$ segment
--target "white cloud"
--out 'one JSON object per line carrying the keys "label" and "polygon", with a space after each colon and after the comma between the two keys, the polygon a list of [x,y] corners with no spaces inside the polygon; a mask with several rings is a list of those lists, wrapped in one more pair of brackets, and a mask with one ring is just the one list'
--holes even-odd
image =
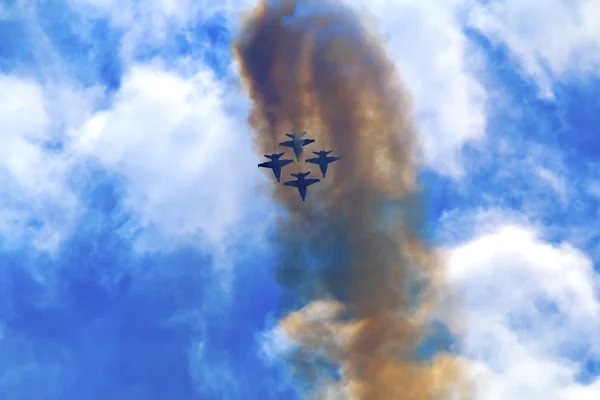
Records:
{"label": "white cloud", "polygon": [[[134,213],[134,230],[143,229],[140,245],[145,248],[169,248],[176,245],[188,244],[225,246],[241,233],[238,224],[247,213],[260,212],[256,198],[256,184],[262,176],[256,172],[256,157],[251,148],[250,134],[245,122],[244,103],[234,97],[225,96],[224,89],[210,70],[201,67],[190,76],[165,70],[159,64],[134,66],[126,75],[110,109],[97,112],[84,125],[81,130],[72,132],[74,142],[72,151],[97,160],[105,167],[119,174],[125,179],[125,206]],[[254,229],[260,236],[260,226]]]}
{"label": "white cloud", "polygon": [[13,245],[22,244],[22,239],[41,249],[54,250],[68,231],[78,209],[78,202],[66,180],[71,161],[60,151],[52,151],[48,145],[60,138],[59,130],[63,125],[77,121],[79,115],[85,115],[94,97],[85,92],[77,92],[65,87],[41,86],[33,80],[7,75],[0,75],[0,93],[10,94],[0,98],[0,232],[6,244]]}
{"label": "white cloud", "polygon": [[487,113],[486,108],[487,94],[477,77],[481,70],[478,52],[469,42],[457,17],[463,2],[459,0],[434,1],[412,0],[375,0],[371,1],[353,0],[349,4],[364,8],[378,18],[382,33],[388,37],[388,48],[407,87],[414,97],[415,107],[419,130],[422,135],[425,159],[430,167],[442,174],[458,177],[463,173],[459,153],[463,145],[468,141],[480,139],[485,135]]}
{"label": "white cloud", "polygon": [[[183,65],[180,71],[170,72],[155,64],[133,67],[124,78],[122,86],[108,109],[91,113],[98,93],[93,89],[85,91],[47,85],[43,87],[35,81],[11,76],[0,76],[0,91],[11,94],[0,99],[0,173],[1,191],[0,232],[6,245],[33,244],[41,249],[54,250],[70,232],[79,210],[79,202],[67,179],[89,160],[99,161],[101,165],[123,177],[126,183],[125,207],[133,213],[133,222],[127,227],[140,236],[137,244],[144,249],[166,249],[181,245],[207,245],[225,251],[239,236],[251,232],[258,241],[267,222],[259,220],[267,206],[264,196],[256,193],[257,184],[267,179],[254,168],[257,162],[245,120],[248,103],[236,94],[228,95],[209,69],[201,67],[191,75]],[[234,229],[244,217],[257,225]],[[218,263],[226,263],[224,253],[217,253]],[[61,142],[63,149],[52,149],[52,143]]]}
{"label": "white cloud", "polygon": [[574,0],[570,1],[556,0],[500,0],[484,4],[476,3],[470,13],[469,23],[495,42],[506,45],[526,73],[536,81],[540,88],[541,96],[552,97],[553,80],[567,78],[569,73],[576,75],[584,73],[597,73],[600,63],[600,0]]}
{"label": "white cloud", "polygon": [[600,380],[591,385],[582,385],[575,380],[581,366],[569,357],[569,351],[587,351],[591,357],[600,354],[600,324],[599,279],[589,258],[567,244],[551,245],[540,240],[534,231],[524,226],[507,225],[455,248],[449,252],[448,275],[450,283],[459,291],[465,314],[462,326],[455,327],[462,334],[465,354],[474,361],[470,373],[478,391],[477,398],[486,400],[512,398],[543,399],[580,399],[577,394],[587,392],[589,396],[600,396]]}
{"label": "white cloud", "polygon": [[565,389],[565,394],[568,399],[585,400],[594,400],[598,399],[600,392],[600,378],[593,383],[589,385],[579,385],[577,384],[573,385],[566,390]]}

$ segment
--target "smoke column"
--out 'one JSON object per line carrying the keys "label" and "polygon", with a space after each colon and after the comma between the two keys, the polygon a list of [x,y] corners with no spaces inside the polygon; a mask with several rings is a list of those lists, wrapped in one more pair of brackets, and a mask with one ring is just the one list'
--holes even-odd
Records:
{"label": "smoke column", "polygon": [[423,338],[430,303],[435,296],[435,278],[439,275],[437,258],[420,239],[422,223],[414,157],[417,143],[412,121],[410,99],[402,86],[396,69],[376,35],[349,9],[336,1],[264,0],[246,17],[234,45],[234,52],[253,105],[248,121],[256,135],[256,146],[261,155],[273,153],[279,141],[289,140],[284,133],[308,131],[306,137],[317,140],[303,151],[331,150],[343,159],[330,165],[326,179],[321,177],[317,166],[301,161],[284,168],[281,182],[291,179],[289,172],[310,171],[322,181],[309,187],[306,203],[302,203],[296,189],[273,183],[272,194],[285,210],[278,227],[278,278],[289,290],[296,302],[289,302],[290,311],[279,324],[299,346],[289,357],[290,364],[303,380],[307,397],[324,399],[351,399],[370,400],[456,398],[462,381],[459,366],[450,355],[440,355],[432,361],[421,361],[413,352]]}

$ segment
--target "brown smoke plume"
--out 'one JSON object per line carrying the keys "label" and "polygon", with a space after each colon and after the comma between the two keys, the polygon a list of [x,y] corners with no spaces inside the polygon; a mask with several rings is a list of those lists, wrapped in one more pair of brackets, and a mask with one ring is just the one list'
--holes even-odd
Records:
{"label": "brown smoke plume", "polygon": [[[278,142],[286,140],[285,133],[307,131],[307,136],[317,140],[304,151],[331,150],[343,159],[330,165],[327,178],[322,179],[317,168],[303,162],[290,165],[283,170],[282,181],[288,180],[286,174],[309,170],[322,181],[309,187],[306,203],[302,203],[296,189],[277,184],[273,186],[273,195],[288,211],[280,221],[278,278],[303,302],[301,311],[290,312],[280,324],[301,349],[290,357],[290,362],[307,381],[311,393],[315,398],[376,400],[446,398],[457,393],[461,377],[459,365],[447,354],[426,363],[414,355],[414,349],[421,342],[439,271],[437,259],[419,237],[422,224],[417,191],[415,154],[416,136],[410,114],[410,101],[393,63],[388,57],[382,44],[352,11],[335,1],[301,0],[263,0],[246,19],[235,43],[234,51],[253,104],[249,122],[256,134],[257,147],[261,154],[273,153]],[[336,363],[342,372],[341,380],[331,379],[317,363],[321,358]],[[417,292],[413,289],[417,285],[426,286]]]}

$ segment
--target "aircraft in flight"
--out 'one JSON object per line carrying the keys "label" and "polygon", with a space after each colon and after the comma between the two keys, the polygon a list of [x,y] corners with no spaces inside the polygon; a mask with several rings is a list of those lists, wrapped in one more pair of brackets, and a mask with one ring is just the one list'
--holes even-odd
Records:
{"label": "aircraft in flight", "polygon": [[306,163],[312,163],[318,165],[324,178],[326,177],[327,170],[328,164],[332,163],[341,159],[340,157],[328,156],[332,151],[332,150],[328,151],[322,151],[314,152],[312,153],[318,156],[318,157],[305,160]]}
{"label": "aircraft in flight", "polygon": [[293,133],[285,135],[289,137],[293,140],[291,140],[279,143],[280,146],[292,148],[294,151],[297,161],[299,161],[299,158],[303,151],[303,147],[311,143],[315,142],[315,139],[303,139],[301,138],[307,134],[305,132],[298,134]]}
{"label": "aircraft in flight", "polygon": [[277,180],[277,182],[280,182],[281,171],[283,167],[293,162],[293,160],[289,159],[280,159],[285,153],[274,153],[270,155],[264,155],[271,160],[269,161],[258,164],[258,167],[268,168],[272,169],[273,173]]}
{"label": "aircraft in flight", "polygon": [[305,201],[307,191],[307,187],[320,181],[319,179],[315,179],[311,178],[307,179],[305,178],[312,172],[308,172],[292,173],[291,175],[297,179],[283,183],[286,186],[296,187],[298,190],[303,202]]}

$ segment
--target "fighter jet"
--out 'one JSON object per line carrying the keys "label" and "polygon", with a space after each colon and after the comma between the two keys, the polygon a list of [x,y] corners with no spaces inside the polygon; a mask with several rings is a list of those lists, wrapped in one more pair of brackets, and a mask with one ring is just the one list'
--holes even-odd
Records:
{"label": "fighter jet", "polygon": [[292,173],[291,175],[296,178],[296,180],[285,182],[284,185],[287,186],[296,187],[298,190],[303,202],[304,202],[306,197],[307,187],[320,181],[319,179],[306,179],[306,177],[312,172],[308,172]]}
{"label": "fighter jet", "polygon": [[326,177],[327,169],[329,164],[333,162],[337,161],[341,159],[340,157],[326,156],[332,152],[332,150],[328,151],[322,151],[314,152],[312,153],[318,156],[318,157],[305,160],[306,163],[311,163],[319,165],[321,171],[324,178]]}
{"label": "fighter jet", "polygon": [[285,134],[289,137],[293,140],[291,140],[279,143],[280,146],[292,148],[294,151],[297,161],[299,161],[299,158],[302,153],[303,147],[316,141],[313,139],[300,139],[307,134],[304,132],[300,134],[291,133],[293,134]]}
{"label": "fighter jet", "polygon": [[264,155],[272,161],[265,162],[258,164],[258,167],[268,168],[272,169],[273,173],[279,183],[280,181],[280,177],[282,168],[287,165],[293,162],[293,160],[287,159],[280,159],[285,153],[274,153],[270,155]]}

